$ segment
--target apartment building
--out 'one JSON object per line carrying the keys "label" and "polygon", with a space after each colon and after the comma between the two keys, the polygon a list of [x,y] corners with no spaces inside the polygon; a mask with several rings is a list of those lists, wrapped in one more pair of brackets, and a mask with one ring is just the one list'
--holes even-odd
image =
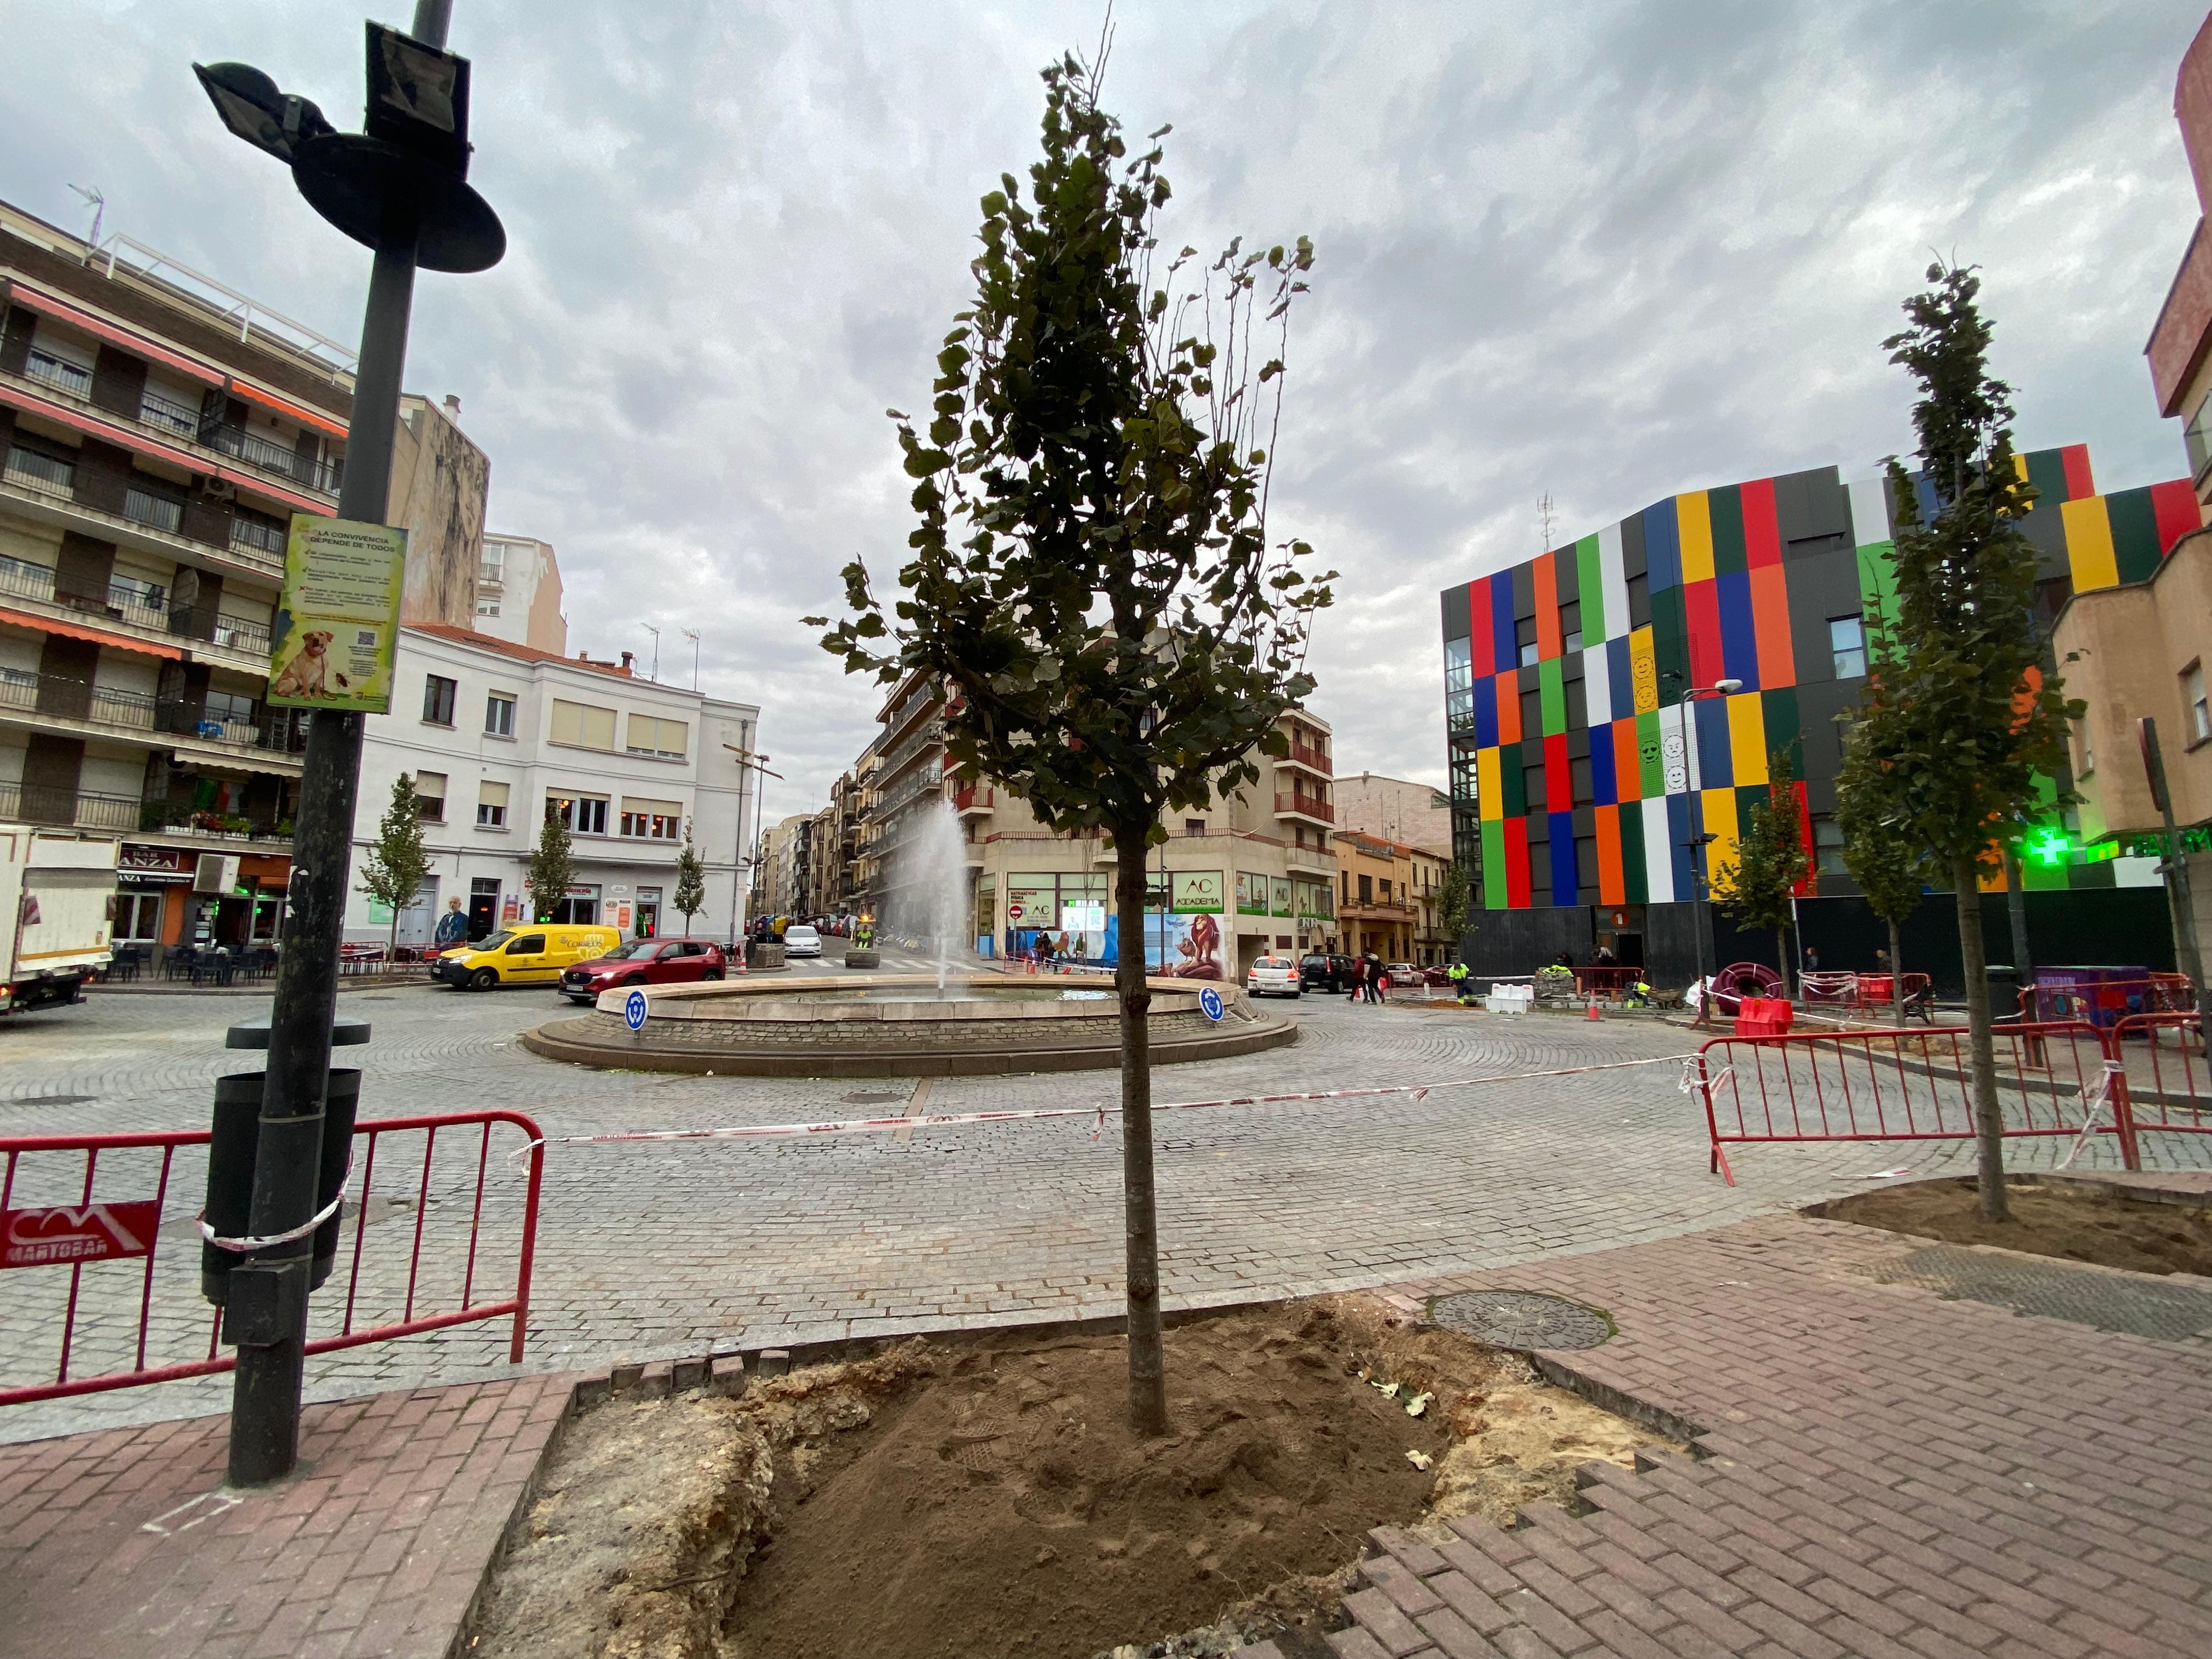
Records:
{"label": "apartment building", "polygon": [[890,926],[919,925],[927,904],[901,899],[902,854],[909,850],[923,811],[933,808],[944,792],[945,754],[943,740],[942,700],[935,685],[917,671],[896,685],[878,712],[878,734],[854,769],[866,805],[855,836],[855,898],[860,908]]}
{"label": "apartment building", "polygon": [[1363,771],[1358,775],[1339,774],[1335,780],[1335,796],[1340,827],[1421,848],[1446,851],[1452,846],[1449,794],[1431,785]]}
{"label": "apartment building", "polygon": [[[434,871],[398,921],[402,943],[425,943],[450,899],[461,899],[472,938],[532,918],[613,926],[629,936],[678,932],[686,922],[672,909],[677,861],[688,828],[706,872],[704,908],[690,920],[692,932],[732,937],[745,921],[741,872],[757,780],[732,751],[754,749],[759,708],[639,678],[629,665],[562,656],[447,624],[422,624],[401,629],[392,714],[368,717],[355,836],[356,868],[374,841],[401,772],[415,779]],[[547,904],[525,890],[525,867],[546,816],[558,817],[570,830],[575,884]],[[382,941],[393,918],[356,889],[349,897],[346,938]]]}
{"label": "apartment building", "polygon": [[1457,944],[1445,934],[1438,914],[1444,873],[1450,861],[1446,854],[1357,830],[1337,832],[1334,840],[1338,866],[1338,927],[1328,947],[1350,954],[1370,953],[1385,962],[1406,962],[1422,968],[1447,965]]}
{"label": "apartment building", "polygon": [[562,609],[562,586],[554,548],[543,540],[511,534],[487,532],[483,538],[475,592],[475,631],[560,656],[567,653],[567,625]]}
{"label": "apartment building", "polygon": [[[117,941],[155,945],[273,939],[279,933],[304,743],[304,716],[266,706],[270,632],[291,515],[336,513],[350,403],[350,349],[125,238],[99,247],[0,203],[0,816],[118,833],[125,838]],[[486,462],[442,412],[410,397],[400,420],[391,521],[410,526],[408,615],[465,623],[471,610]]]}

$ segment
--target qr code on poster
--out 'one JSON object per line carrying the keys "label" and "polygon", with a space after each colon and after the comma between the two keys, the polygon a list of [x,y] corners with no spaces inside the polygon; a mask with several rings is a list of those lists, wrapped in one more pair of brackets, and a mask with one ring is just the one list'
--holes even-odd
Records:
{"label": "qr code on poster", "polygon": [[367,648],[374,648],[378,641],[378,635],[374,629],[361,629],[356,631],[355,644],[357,647]]}

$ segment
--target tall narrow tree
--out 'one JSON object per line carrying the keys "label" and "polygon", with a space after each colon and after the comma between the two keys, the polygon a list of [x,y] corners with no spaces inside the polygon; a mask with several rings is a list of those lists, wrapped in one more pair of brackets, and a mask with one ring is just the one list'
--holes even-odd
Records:
{"label": "tall narrow tree", "polygon": [[888,684],[918,668],[945,691],[945,745],[957,769],[1000,781],[1055,831],[1104,830],[1115,854],[1131,1427],[1143,1436],[1166,1432],[1146,1018],[1152,999],[1143,948],[1146,854],[1165,808],[1200,808],[1259,782],[1254,752],[1287,753],[1277,721],[1313,689],[1303,664],[1310,615],[1329,602],[1329,577],[1303,574],[1304,542],[1269,543],[1267,510],[1289,311],[1313,259],[1308,241],[1247,252],[1235,241],[1214,260],[1158,253],[1156,220],[1170,197],[1157,139],[1132,160],[1117,120],[1098,106],[1097,72],[1072,56],[1046,70],[1042,153],[1024,186],[1011,174],[983,198],[975,300],[943,343],[927,433],[894,410],[918,519],[891,623],[858,561],[845,572],[850,617],[824,635],[824,647]]}
{"label": "tall narrow tree", "polygon": [[[1877,617],[1858,726],[1851,739],[1884,774],[1885,815],[1907,845],[1923,846],[1954,889],[1965,974],[1981,1213],[1991,1219],[2008,1218],[1978,878],[1996,833],[2038,801],[2038,777],[2060,775],[2068,721],[2085,708],[2065,699],[2057,676],[2043,669],[2044,647],[2033,616],[2037,554],[2018,524],[2035,499],[2013,449],[2011,389],[1986,369],[1991,328],[1979,313],[1974,269],[1937,263],[1927,270],[1931,288],[1904,302],[1909,327],[1883,343],[1922,387],[1913,414],[1922,469],[1916,476],[1893,459],[1887,474],[1894,523],[1895,617]],[[2063,794],[2043,803],[2063,806],[2076,798]]]}
{"label": "tall narrow tree", "polygon": [[1438,921],[1453,958],[1458,958],[1462,951],[1464,933],[1472,902],[1472,885],[1465,866],[1455,859],[1445,866],[1437,899]]}
{"label": "tall narrow tree", "polygon": [[401,911],[415,902],[431,867],[422,830],[422,803],[411,775],[403,773],[395,779],[386,811],[380,822],[378,836],[364,858],[359,874],[359,889],[392,912],[386,961],[391,962],[396,951],[397,927]]}
{"label": "tall narrow tree", "polygon": [[570,830],[552,802],[549,801],[540,828],[538,840],[525,863],[524,882],[530,892],[532,920],[541,921],[550,921],[556,905],[564,901],[575,878]]}
{"label": "tall narrow tree", "polygon": [[1785,996],[1790,994],[1791,969],[1787,933],[1794,920],[1793,896],[1811,872],[1812,861],[1805,843],[1804,814],[1798,797],[1790,751],[1785,747],[1770,757],[1768,796],[1751,807],[1746,829],[1738,840],[1734,864],[1717,875],[1712,883],[1715,905],[1740,924],[1773,931]]}
{"label": "tall narrow tree", "polygon": [[672,906],[684,919],[684,930],[687,934],[691,931],[691,919],[704,905],[704,865],[694,845],[690,822],[686,821],[684,845],[678,854],[676,867],[676,882],[672,897]]}
{"label": "tall narrow tree", "polygon": [[1901,1029],[1905,1020],[1905,967],[1901,944],[1901,926],[1919,904],[1929,872],[1927,848],[1914,843],[1903,826],[1903,814],[1889,799],[1889,771],[1869,745],[1856,745],[1846,730],[1837,787],[1837,821],[1844,838],[1843,854],[1847,872],[1861,890],[1871,911],[1887,926],[1893,1020]]}

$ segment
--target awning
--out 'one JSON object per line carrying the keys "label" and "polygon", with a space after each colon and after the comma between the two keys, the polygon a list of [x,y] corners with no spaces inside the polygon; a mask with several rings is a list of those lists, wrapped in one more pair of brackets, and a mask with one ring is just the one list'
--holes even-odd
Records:
{"label": "awning", "polygon": [[184,652],[179,648],[120,634],[0,607],[0,623],[58,635],[111,647],[177,661],[184,660]]}
{"label": "awning", "polygon": [[334,416],[281,396],[235,376],[230,376],[228,382],[230,393],[300,423],[342,439],[349,435],[347,424]]}
{"label": "awning", "polygon": [[295,507],[301,511],[324,516],[331,516],[334,509],[330,502],[291,491],[270,483],[254,475],[220,466],[215,475],[224,482]]}
{"label": "awning", "polygon": [[193,473],[206,473],[207,463],[146,436],[133,428],[94,418],[69,407],[8,386],[0,386],[0,401],[140,454],[156,459]]}
{"label": "awning", "polygon": [[19,303],[208,384],[221,386],[226,379],[221,371],[153,341],[150,337],[118,324],[108,322],[74,305],[47,295],[15,278],[9,283],[10,297]]}

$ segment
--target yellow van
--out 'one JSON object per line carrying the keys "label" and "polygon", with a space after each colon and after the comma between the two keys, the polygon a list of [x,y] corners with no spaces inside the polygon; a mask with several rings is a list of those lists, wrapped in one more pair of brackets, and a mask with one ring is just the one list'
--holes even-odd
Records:
{"label": "yellow van", "polygon": [[501,930],[474,944],[452,948],[441,954],[432,966],[432,977],[457,988],[488,990],[502,984],[556,983],[562,970],[574,963],[604,956],[621,943],[620,932],[612,927],[545,924]]}

